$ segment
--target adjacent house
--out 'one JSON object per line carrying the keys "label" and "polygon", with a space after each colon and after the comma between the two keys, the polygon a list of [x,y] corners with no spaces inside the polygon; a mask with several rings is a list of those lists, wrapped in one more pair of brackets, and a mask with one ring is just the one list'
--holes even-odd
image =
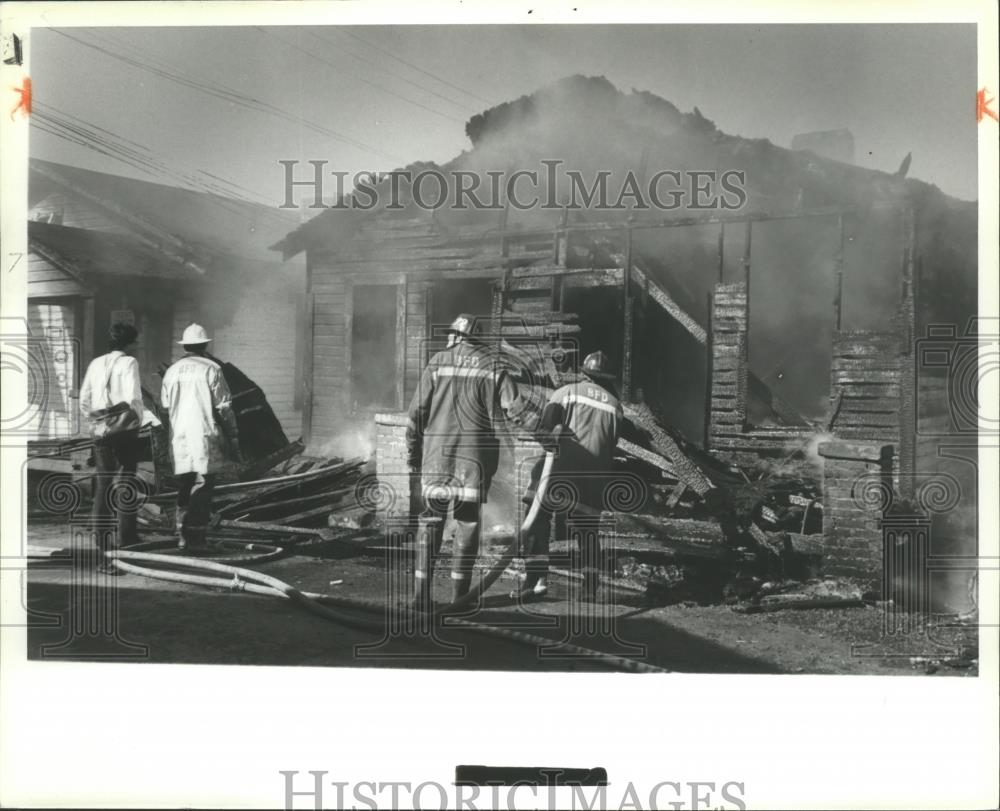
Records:
{"label": "adjacent house", "polygon": [[288,437],[301,435],[301,325],[305,298],[303,263],[279,263],[267,247],[290,226],[286,215],[278,210],[224,197],[34,159],[30,160],[29,205],[28,321],[32,336],[45,336],[42,378],[31,388],[38,405],[38,438],[70,436],[77,430],[77,390],[89,360],[105,350],[103,337],[112,321],[134,322],[140,333],[137,355],[144,387],[158,398],[160,365],[177,358],[182,350],[176,343],[184,327],[193,320],[202,323],[214,338],[212,353],[238,366],[262,388]]}

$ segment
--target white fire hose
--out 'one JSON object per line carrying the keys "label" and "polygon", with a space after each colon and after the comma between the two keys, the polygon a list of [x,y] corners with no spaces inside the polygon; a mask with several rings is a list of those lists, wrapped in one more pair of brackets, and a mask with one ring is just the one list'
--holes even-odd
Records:
{"label": "white fire hose", "polygon": [[[122,571],[151,578],[283,598],[289,600],[307,611],[346,626],[368,631],[382,632],[384,628],[381,621],[329,608],[324,603],[369,614],[384,614],[385,606],[375,601],[300,591],[278,579],[262,573],[217,562],[186,557],[116,549],[107,555]],[[433,613],[435,620],[443,614],[452,613],[476,601],[504,572],[514,556],[519,541],[516,536],[497,562],[480,582],[463,597]],[[528,646],[551,645],[554,640],[514,629],[493,626],[452,616],[448,622],[469,631],[504,638]],[[666,669],[634,659],[566,643],[557,643],[566,652],[604,661],[608,665],[633,672],[666,673]],[[520,529],[521,536],[531,529],[539,514],[548,485],[555,453],[547,452],[534,499]],[[163,565],[211,572],[215,577],[148,567],[141,563]]]}
{"label": "white fire hose", "polygon": [[477,602],[482,593],[488,590],[505,571],[515,556],[519,540],[534,524],[540,511],[547,488],[555,456],[554,452],[548,451],[546,455],[534,498],[518,534],[512,540],[499,559],[478,584],[470,589],[466,594],[450,604],[441,608],[434,612],[435,617],[448,614]]}

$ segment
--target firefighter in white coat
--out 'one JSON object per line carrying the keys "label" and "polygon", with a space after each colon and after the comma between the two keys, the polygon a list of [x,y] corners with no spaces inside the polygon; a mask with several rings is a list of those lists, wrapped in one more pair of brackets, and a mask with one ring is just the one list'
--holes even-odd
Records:
{"label": "firefighter in white coat", "polygon": [[163,378],[161,400],[169,414],[174,471],[179,480],[177,500],[177,526],[180,537],[179,547],[195,554],[205,549],[215,474],[227,459],[240,460],[236,421],[232,408],[230,391],[218,364],[204,355],[211,340],[201,325],[191,324],[186,328],[180,341],[186,352],[185,356],[169,367]]}
{"label": "firefighter in white coat", "polygon": [[[129,503],[138,503],[139,484],[136,475],[141,446],[138,428],[95,440],[93,449],[96,471],[93,497],[92,518],[98,552],[98,570],[111,576],[122,573],[104,559],[103,553],[118,546],[126,546],[137,542],[137,511]],[[112,325],[109,331],[109,352],[94,359],[89,365],[80,390],[79,403],[84,419],[88,419],[92,411],[108,408],[120,402],[128,403],[138,418],[137,426],[144,416],[138,360],[130,355],[138,339],[138,333],[133,325],[119,322]],[[107,525],[115,518],[117,535]]]}

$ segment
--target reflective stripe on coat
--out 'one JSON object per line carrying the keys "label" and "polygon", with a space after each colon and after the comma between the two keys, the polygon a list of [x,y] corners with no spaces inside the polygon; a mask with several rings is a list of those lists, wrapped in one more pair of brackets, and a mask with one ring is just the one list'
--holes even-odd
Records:
{"label": "reflective stripe on coat", "polygon": [[485,500],[499,461],[499,440],[496,433],[497,406],[509,414],[517,397],[516,386],[506,372],[496,367],[494,358],[487,347],[464,341],[433,355],[423,372],[410,407],[407,434],[408,461],[411,467],[420,469],[424,499],[481,502]]}

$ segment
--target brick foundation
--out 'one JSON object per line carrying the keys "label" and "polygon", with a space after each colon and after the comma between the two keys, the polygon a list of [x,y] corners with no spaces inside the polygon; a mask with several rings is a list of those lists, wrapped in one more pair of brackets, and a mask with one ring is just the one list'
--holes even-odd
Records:
{"label": "brick foundation", "polygon": [[881,523],[884,509],[891,503],[893,446],[876,443],[838,440],[820,444],[818,451],[823,460],[823,497],[824,571],[830,574],[856,577],[879,584],[883,568],[883,541]]}
{"label": "brick foundation", "polygon": [[376,436],[375,441],[376,475],[384,493],[392,496],[380,500],[379,516],[383,518],[390,516],[400,517],[418,512],[417,499],[419,492],[419,485],[409,473],[406,457],[406,437],[407,413],[380,413],[375,415]]}

